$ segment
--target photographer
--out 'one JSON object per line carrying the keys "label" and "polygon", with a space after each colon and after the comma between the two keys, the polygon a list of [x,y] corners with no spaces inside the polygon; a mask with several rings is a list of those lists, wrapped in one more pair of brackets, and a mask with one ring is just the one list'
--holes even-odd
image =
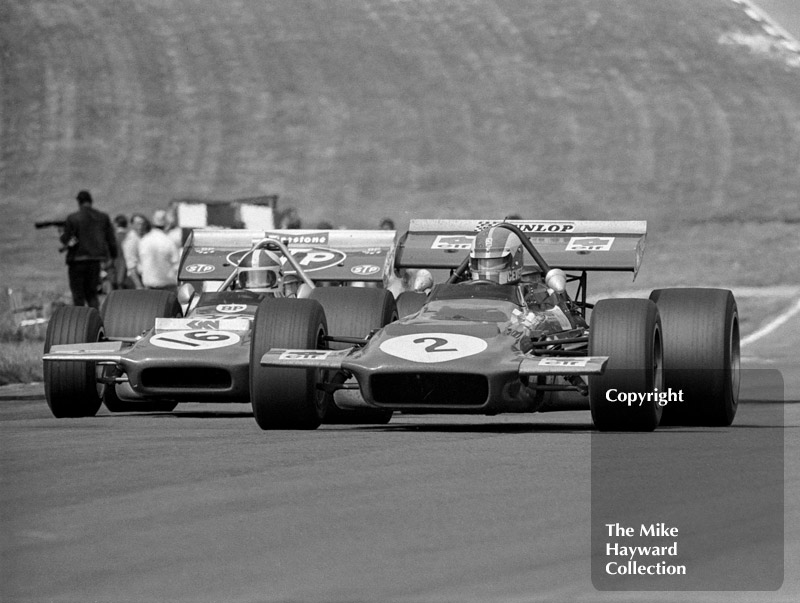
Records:
{"label": "photographer", "polygon": [[69,283],[74,305],[99,308],[98,290],[101,283],[101,265],[109,259],[115,260],[118,254],[117,241],[109,216],[93,208],[91,194],[83,189],[76,197],[79,207],[78,211],[68,216],[60,240],[67,248],[66,262],[68,266]]}

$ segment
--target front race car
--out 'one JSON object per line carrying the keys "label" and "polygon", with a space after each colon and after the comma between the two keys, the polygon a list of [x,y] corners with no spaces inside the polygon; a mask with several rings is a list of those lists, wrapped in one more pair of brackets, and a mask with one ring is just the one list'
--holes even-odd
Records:
{"label": "front race car", "polygon": [[[324,353],[323,368],[340,371],[348,377],[333,394],[336,404],[347,408],[365,406],[419,413],[467,413],[534,412],[553,402],[554,376],[562,377],[563,390],[580,390],[579,376],[602,373],[608,357],[586,355],[587,327],[578,314],[563,311],[556,303],[532,313],[526,309],[523,287],[484,284],[468,285],[443,285],[435,286],[428,300],[418,312],[384,327],[363,346],[343,351],[304,355],[300,350],[270,350],[262,359],[263,365],[300,367],[319,362]],[[532,336],[548,344],[540,347],[541,355],[530,353],[535,345]]]}
{"label": "front race car", "polygon": [[[730,290],[693,288],[654,290],[649,299],[613,298],[591,304],[586,301],[587,270],[638,270],[644,244],[645,224],[640,222],[515,222],[452,220],[430,221],[413,221],[397,250],[395,268],[428,271],[440,281],[429,290],[402,292],[398,298],[402,318],[348,349],[329,351],[273,347],[261,356],[261,366],[268,370],[316,370],[323,381],[316,386],[330,393],[335,404],[342,408],[367,407],[413,413],[470,413],[531,412],[588,409],[597,429],[651,431],[663,421],[683,425],[730,425],[736,412],[739,378],[738,312]],[[494,276],[492,250],[499,240],[510,240],[507,270]],[[574,294],[566,292],[569,282],[578,285]]]}

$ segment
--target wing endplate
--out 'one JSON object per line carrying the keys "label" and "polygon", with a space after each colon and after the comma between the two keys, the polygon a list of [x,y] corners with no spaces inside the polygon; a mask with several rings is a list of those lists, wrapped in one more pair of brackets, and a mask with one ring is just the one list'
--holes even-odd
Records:
{"label": "wing endplate", "polygon": [[526,358],[520,363],[519,372],[520,376],[555,375],[577,375],[602,374],[609,357],[601,356],[592,357],[546,357]]}
{"label": "wing endplate", "polygon": [[349,354],[352,348],[340,350],[294,349],[287,349],[273,348],[264,354],[260,361],[261,366],[288,368],[314,368],[324,370],[339,370],[345,357]]}

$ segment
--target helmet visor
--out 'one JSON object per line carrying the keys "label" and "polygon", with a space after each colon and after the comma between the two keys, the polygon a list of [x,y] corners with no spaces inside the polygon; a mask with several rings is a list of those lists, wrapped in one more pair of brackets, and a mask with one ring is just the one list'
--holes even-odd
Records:
{"label": "helmet visor", "polygon": [[252,269],[242,270],[239,275],[239,282],[242,288],[250,288],[248,289],[263,288],[269,289],[276,287],[278,280],[276,271],[267,269],[257,269]]}
{"label": "helmet visor", "polygon": [[496,272],[507,267],[508,263],[508,257],[486,258],[472,258],[470,262],[470,267],[472,271],[483,272]]}

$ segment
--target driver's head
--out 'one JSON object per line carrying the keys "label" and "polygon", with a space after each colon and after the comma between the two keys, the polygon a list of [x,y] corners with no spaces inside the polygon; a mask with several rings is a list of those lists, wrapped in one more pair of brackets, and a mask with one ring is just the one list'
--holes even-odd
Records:
{"label": "driver's head", "polygon": [[472,280],[487,280],[500,284],[514,284],[520,281],[523,264],[523,247],[516,234],[504,228],[493,227],[482,231],[475,237],[470,253],[470,268]]}
{"label": "driver's head", "polygon": [[246,289],[256,292],[270,292],[280,296],[283,292],[283,273],[280,258],[276,253],[265,249],[257,249],[243,259],[238,268],[237,281],[239,288]]}

